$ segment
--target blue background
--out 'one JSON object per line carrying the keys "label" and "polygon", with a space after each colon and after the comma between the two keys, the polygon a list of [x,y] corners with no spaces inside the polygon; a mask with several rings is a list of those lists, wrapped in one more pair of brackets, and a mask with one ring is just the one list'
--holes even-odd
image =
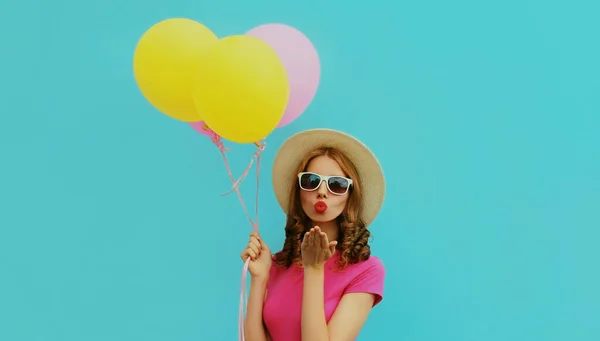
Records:
{"label": "blue background", "polygon": [[[359,340],[588,341],[600,339],[599,229],[600,225],[600,66],[598,1],[497,0],[415,1],[326,2],[145,0],[41,1],[4,2],[0,14],[0,42],[0,339],[4,341],[234,340],[236,336],[241,251],[251,230],[235,196],[220,197],[230,186],[218,152],[208,140],[185,125],[155,111],[140,94],[132,77],[132,55],[137,40],[152,24],[170,17],[189,17],[204,23],[221,37],[244,32],[263,23],[280,22],[299,28],[315,43],[322,60],[322,80],[315,100],[299,120],[270,134],[264,158],[261,188],[261,231],[271,247],[278,250],[283,240],[283,218],[271,190],[270,167],[277,148],[289,135],[307,128],[330,127],[356,134],[379,155],[387,176],[388,192],[384,209],[372,227],[374,253],[383,259],[388,270],[384,302],[374,310]],[[238,175],[249,161],[253,146],[229,145],[232,166]],[[251,177],[242,186],[247,202],[252,208],[254,183]]]}

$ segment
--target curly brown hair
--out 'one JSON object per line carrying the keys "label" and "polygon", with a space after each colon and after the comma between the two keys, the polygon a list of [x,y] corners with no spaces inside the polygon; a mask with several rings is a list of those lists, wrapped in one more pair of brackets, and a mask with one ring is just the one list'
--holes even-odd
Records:
{"label": "curly brown hair", "polygon": [[299,166],[296,173],[290,176],[290,181],[295,181],[291,188],[290,199],[285,228],[285,240],[282,250],[275,254],[275,265],[289,267],[293,264],[301,264],[301,243],[303,236],[312,226],[311,221],[302,208],[300,200],[300,191],[297,181],[297,174],[306,170],[311,161],[318,156],[328,156],[337,162],[348,177],[354,180],[350,189],[348,201],[342,213],[337,219],[339,227],[339,240],[336,249],[341,252],[337,264],[341,270],[351,264],[357,263],[369,259],[371,251],[368,243],[371,234],[361,216],[362,206],[362,198],[361,185],[355,165],[339,150],[331,147],[323,147],[313,151],[306,156]]}

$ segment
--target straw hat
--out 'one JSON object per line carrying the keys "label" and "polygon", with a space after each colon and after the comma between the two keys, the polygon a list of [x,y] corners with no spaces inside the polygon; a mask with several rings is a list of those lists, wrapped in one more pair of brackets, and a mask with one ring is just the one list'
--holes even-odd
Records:
{"label": "straw hat", "polygon": [[383,203],[385,192],[385,181],[382,169],[376,157],[362,142],[350,135],[339,131],[328,129],[311,129],[293,135],[281,146],[275,158],[272,171],[272,181],[276,197],[284,212],[288,212],[288,207],[290,191],[296,177],[295,173],[300,164],[307,154],[320,147],[333,147],[344,153],[356,167],[358,174],[363,195],[363,205],[362,218],[368,226],[376,217]]}

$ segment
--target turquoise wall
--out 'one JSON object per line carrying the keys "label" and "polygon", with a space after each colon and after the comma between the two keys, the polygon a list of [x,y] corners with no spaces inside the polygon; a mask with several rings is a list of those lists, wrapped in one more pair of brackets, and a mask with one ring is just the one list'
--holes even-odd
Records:
{"label": "turquoise wall", "polygon": [[[600,275],[598,269],[600,228],[600,62],[598,1],[511,0],[498,2],[468,0],[338,2],[135,0],[56,1],[26,0],[3,3],[0,20],[0,341],[235,340],[241,263],[238,256],[251,230],[235,197],[219,196],[230,187],[219,154],[204,136],[154,110],[140,94],[132,77],[132,55],[137,40],[154,22],[183,15],[204,23],[220,36],[242,33],[259,24],[279,22],[296,27],[312,39],[322,58],[322,81],[315,100],[299,120],[270,134],[261,177],[261,231],[272,248],[279,248],[283,240],[283,217],[272,193],[269,170],[277,147],[290,135],[307,128],[324,127],[340,129],[357,135],[379,155],[388,179],[388,194],[384,209],[372,228],[374,253],[382,258],[388,269],[385,299],[373,312],[359,340],[456,341],[585,341],[600,340]],[[253,147],[231,145],[230,159],[236,174],[247,166]],[[252,208],[253,178],[247,179],[242,189]]]}

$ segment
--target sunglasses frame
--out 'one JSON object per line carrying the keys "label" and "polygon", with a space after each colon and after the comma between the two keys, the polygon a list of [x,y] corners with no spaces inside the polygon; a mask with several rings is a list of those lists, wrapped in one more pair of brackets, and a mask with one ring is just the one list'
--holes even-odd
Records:
{"label": "sunglasses frame", "polygon": [[[308,191],[314,191],[318,189],[321,185],[324,180],[327,188],[329,192],[335,195],[345,195],[349,190],[353,183],[352,179],[346,177],[340,176],[327,176],[312,172],[300,172],[298,175],[298,184],[301,190]],[[341,178],[349,182],[345,192],[341,193],[339,193],[333,192],[329,186],[329,179],[331,179],[332,178]],[[302,176],[307,174],[319,176],[320,180],[319,184],[316,188],[312,189],[306,189],[302,187],[301,180]]]}

